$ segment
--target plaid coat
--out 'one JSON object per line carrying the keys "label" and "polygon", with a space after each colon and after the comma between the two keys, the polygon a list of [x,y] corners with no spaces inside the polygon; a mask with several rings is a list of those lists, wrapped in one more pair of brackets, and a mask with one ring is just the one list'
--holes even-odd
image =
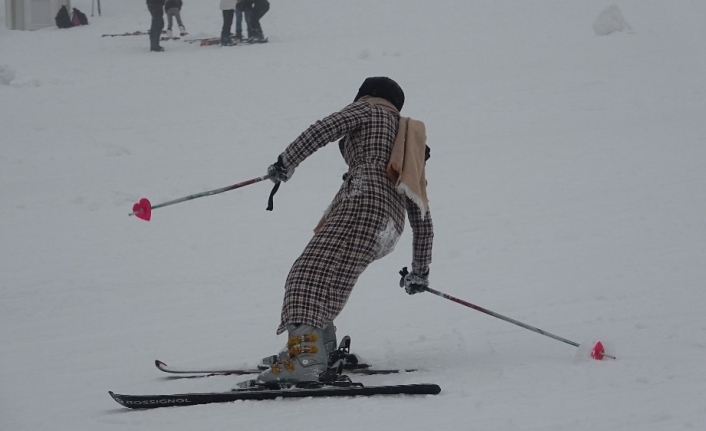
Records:
{"label": "plaid coat", "polygon": [[386,172],[399,121],[399,113],[394,108],[358,101],[310,126],[280,155],[285,167],[295,167],[321,147],[339,139],[339,148],[350,170],[344,176],[344,182],[325,213],[326,223],[317,231],[291,269],[286,281],[279,334],[285,331],[287,325],[303,323],[322,328],[338,316],[345,305],[358,278],[369,264],[391,252],[404,229],[405,213],[409,214],[413,235],[413,272],[427,273],[431,259],[433,228],[429,212],[423,217],[418,206],[395,189]]}

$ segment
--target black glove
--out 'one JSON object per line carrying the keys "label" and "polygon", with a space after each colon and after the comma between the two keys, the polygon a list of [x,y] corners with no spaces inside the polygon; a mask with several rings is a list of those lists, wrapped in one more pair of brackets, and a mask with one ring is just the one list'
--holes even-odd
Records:
{"label": "black glove", "polygon": [[411,295],[425,291],[429,285],[428,277],[428,273],[421,275],[413,273],[409,273],[406,266],[398,273],[401,275],[401,279],[399,285],[404,288],[407,293]]}
{"label": "black glove", "polygon": [[281,156],[279,156],[276,162],[268,167],[267,174],[270,180],[276,183],[283,182],[287,182],[292,176],[294,172],[295,168],[288,168],[283,164]]}

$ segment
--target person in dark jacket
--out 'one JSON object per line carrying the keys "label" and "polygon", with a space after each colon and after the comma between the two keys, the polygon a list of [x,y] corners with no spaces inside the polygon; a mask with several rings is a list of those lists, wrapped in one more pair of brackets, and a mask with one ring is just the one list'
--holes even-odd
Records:
{"label": "person in dark jacket", "polygon": [[165,51],[160,45],[161,33],[164,27],[164,10],[165,0],[146,0],[147,6],[152,18],[151,23],[151,27],[149,32],[150,40],[150,51],[157,52]]}
{"label": "person in dark jacket", "polygon": [[261,18],[269,11],[270,5],[269,0],[247,0],[252,4],[251,22],[250,22],[252,30],[250,40],[252,42],[260,43],[268,41],[264,36],[260,22]]}
{"label": "person in dark jacket", "polygon": [[343,183],[314,231],[314,235],[292,267],[286,280],[280,323],[276,333],[289,332],[286,348],[273,359],[270,368],[258,376],[257,380],[264,383],[314,381],[328,368],[333,336],[333,321],[343,309],[359,277],[370,264],[392,252],[402,232],[408,215],[413,235],[412,272],[403,274],[401,284],[409,295],[426,291],[432,253],[433,229],[426,191],[425,165],[427,157],[425,128],[423,122],[400,116],[405,94],[395,81],[386,77],[371,77],[364,81],[353,103],[310,126],[281,153],[276,162],[268,168],[268,177],[276,183],[288,181],[301,163],[316,151],[331,142],[339,140],[339,149],[349,169],[343,179]]}

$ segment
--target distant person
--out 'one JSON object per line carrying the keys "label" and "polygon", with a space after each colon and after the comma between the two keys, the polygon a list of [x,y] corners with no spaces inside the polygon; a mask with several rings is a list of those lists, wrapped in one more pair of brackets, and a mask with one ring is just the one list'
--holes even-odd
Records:
{"label": "distant person", "polygon": [[222,11],[223,20],[223,24],[221,34],[221,45],[223,46],[232,45],[231,34],[230,30],[233,23],[233,18],[236,6],[236,0],[221,0],[220,4],[220,8]]}
{"label": "distant person", "polygon": [[252,5],[251,25],[252,33],[250,39],[249,37],[250,42],[257,43],[262,43],[268,41],[264,36],[260,21],[263,16],[269,11],[270,5],[269,0],[246,0]]}
{"label": "distant person", "polygon": [[166,0],[164,8],[165,12],[167,16],[168,24],[166,36],[168,38],[173,38],[172,31],[173,19],[175,18],[177,22],[180,32],[180,36],[188,35],[183,24],[180,14],[181,9],[183,5],[182,0]]}
{"label": "distant person", "polygon": [[247,26],[248,40],[252,35],[251,28],[252,6],[251,2],[244,0],[237,0],[235,11],[235,16],[236,24],[235,39],[238,43],[244,40],[243,36],[242,25],[243,17]]}
{"label": "distant person", "polygon": [[147,6],[152,18],[151,23],[151,27],[149,32],[150,40],[150,51],[155,52],[159,52],[164,51],[164,48],[160,46],[160,40],[162,31],[164,28],[164,17],[163,19],[165,0],[146,0]]}

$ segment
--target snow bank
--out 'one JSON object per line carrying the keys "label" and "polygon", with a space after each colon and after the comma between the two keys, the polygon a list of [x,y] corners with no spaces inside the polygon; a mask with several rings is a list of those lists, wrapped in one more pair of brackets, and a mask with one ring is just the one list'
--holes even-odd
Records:
{"label": "snow bank", "polygon": [[612,33],[625,31],[632,32],[632,28],[625,20],[618,6],[616,5],[611,5],[603,10],[594,21],[593,26],[596,35],[601,36],[612,34]]}
{"label": "snow bank", "polygon": [[0,65],[0,85],[10,85],[15,78],[16,74],[15,69],[8,65]]}

